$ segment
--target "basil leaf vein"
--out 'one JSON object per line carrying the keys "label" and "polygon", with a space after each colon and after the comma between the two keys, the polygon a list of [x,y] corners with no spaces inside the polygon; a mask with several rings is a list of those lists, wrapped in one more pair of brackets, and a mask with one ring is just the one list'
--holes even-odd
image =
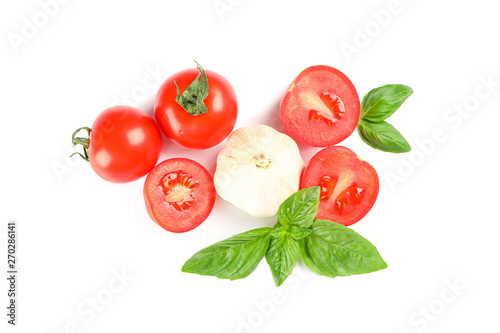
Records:
{"label": "basil leaf vein", "polygon": [[299,250],[299,243],[287,234],[284,238],[272,238],[268,252],[266,254],[266,260],[271,269],[271,270],[276,286],[280,286],[292,272],[298,260],[300,250]]}
{"label": "basil leaf vein", "polygon": [[404,102],[407,98],[413,94],[413,89],[408,86],[400,84],[390,84],[373,89],[364,96],[361,105],[361,119],[363,119],[374,122],[380,122],[390,117]]}
{"label": "basil leaf vein", "polygon": [[312,230],[313,229],[307,228],[298,227],[294,226],[290,226],[289,233],[290,237],[291,237],[296,240],[299,240],[304,238],[311,234]]}
{"label": "basil leaf vein", "polygon": [[233,236],[225,240],[216,243],[195,253],[182,267],[183,272],[214,276],[224,279],[234,280],[243,278],[252,273],[268,250],[271,237],[270,233],[272,228],[267,227],[250,230]]}
{"label": "basil leaf vein", "polygon": [[300,247],[302,256],[307,267],[318,274],[331,277],[352,275],[373,272],[387,267],[387,265],[381,257],[374,245],[351,229],[339,224],[325,220],[315,220],[311,227],[313,231],[311,234],[300,241]]}
{"label": "basil leaf vein", "polygon": [[293,194],[280,205],[278,212],[278,221],[283,225],[293,225],[298,227],[307,228],[312,224],[313,220],[317,214],[319,204],[320,186],[303,189]]}
{"label": "basil leaf vein", "polygon": [[358,132],[362,140],[367,144],[373,148],[387,152],[398,153],[403,153],[411,150],[411,146],[403,136],[390,124],[385,121],[375,123],[361,119],[358,123]]}

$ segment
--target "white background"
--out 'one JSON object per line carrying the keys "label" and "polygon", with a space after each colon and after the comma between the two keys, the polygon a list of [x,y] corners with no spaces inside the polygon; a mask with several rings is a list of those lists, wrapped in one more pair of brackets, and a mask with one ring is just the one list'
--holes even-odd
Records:
{"label": "white background", "polygon": [[[260,0],[150,1],[67,1],[2,1],[0,8],[1,35],[0,90],[1,270],[6,272],[6,225],[9,220],[17,220],[19,241],[18,326],[6,325],[7,283],[3,277],[0,284],[1,331],[54,333],[69,332],[282,332],[288,331],[355,332],[497,332],[500,292],[498,283],[499,223],[498,133],[500,96],[500,59],[498,11],[491,0],[461,1],[401,0],[394,9],[390,0],[362,1],[268,1]],[[377,273],[332,279],[316,276],[299,263],[292,277],[277,290],[265,260],[249,278],[235,282],[181,273],[181,265],[197,250],[244,230],[274,224],[274,219],[256,220],[218,197],[213,213],[199,228],[184,234],[172,234],[155,225],[148,217],[142,199],[143,178],[131,184],[114,185],[99,179],[85,162],[66,158],[72,151],[70,136],[77,127],[90,126],[101,110],[116,104],[136,105],[151,114],[156,90],[164,79],[182,69],[194,67],[193,59],[226,77],[234,85],[239,101],[239,116],[236,127],[265,123],[283,130],[276,117],[280,101],[288,85],[300,71],[314,64],[335,66],[350,77],[362,98],[371,88],[394,82],[410,85],[416,92],[389,121],[398,128],[413,146],[412,154],[399,155],[380,152],[365,145],[355,133],[342,143],[377,168],[381,181],[380,197],[369,215],[352,228],[375,244],[390,267]],[[182,149],[165,140],[161,159],[182,156],[200,161],[213,175],[216,156],[222,145],[201,152]],[[300,145],[305,162],[318,150]],[[231,7],[221,14],[213,5],[219,2]],[[357,51],[349,56],[341,50],[349,44]],[[431,143],[433,133],[441,133],[441,141]],[[91,306],[92,299],[97,299],[96,311]],[[25,27],[30,24],[39,25],[35,30]],[[487,87],[481,80],[494,81]],[[124,273],[124,282],[115,278]]]}

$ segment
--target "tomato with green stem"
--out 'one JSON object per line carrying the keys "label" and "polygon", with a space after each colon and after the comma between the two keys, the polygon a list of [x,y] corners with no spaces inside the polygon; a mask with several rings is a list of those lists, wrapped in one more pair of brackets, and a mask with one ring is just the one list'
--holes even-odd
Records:
{"label": "tomato with green stem", "polygon": [[162,132],[175,143],[184,147],[196,149],[204,149],[212,147],[223,141],[232,131],[236,122],[238,111],[238,106],[235,91],[229,82],[222,76],[210,70],[205,70],[197,63],[198,69],[189,69],[178,72],[166,80],[159,89],[155,102],[155,118]]}
{"label": "tomato with green stem", "polygon": [[[104,110],[95,120],[91,128],[87,127],[80,128],[74,132],[72,137],[73,145],[83,145],[83,153],[76,153],[89,162],[96,174],[105,180],[116,183],[124,183],[133,181],[146,175],[156,164],[160,155],[162,143],[161,133],[153,119],[142,110],[127,106],[115,106]],[[87,133],[87,137],[76,137],[84,129]]]}

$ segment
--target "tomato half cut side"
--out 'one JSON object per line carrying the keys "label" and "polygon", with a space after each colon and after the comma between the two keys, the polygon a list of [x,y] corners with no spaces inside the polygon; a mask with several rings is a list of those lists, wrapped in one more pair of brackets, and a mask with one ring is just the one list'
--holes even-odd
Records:
{"label": "tomato half cut side", "polygon": [[354,86],[347,76],[333,67],[321,65],[309,67],[299,74],[290,86],[280,105],[280,117],[285,128],[293,138],[309,145],[319,147],[324,147],[336,144],[350,136],[356,127],[360,116],[360,103],[358,94]]}
{"label": "tomato half cut side", "polygon": [[207,219],[211,212],[215,202],[216,193],[212,177],[206,169],[201,165],[193,160],[182,158],[171,158],[160,163],[151,171],[146,179],[144,187],[144,194],[145,202],[148,213],[152,220],[166,230],[178,233],[185,232],[194,229]]}
{"label": "tomato half cut side", "polygon": [[320,202],[317,217],[319,219],[325,219],[348,226],[357,222],[363,218],[373,206],[377,198],[379,190],[379,179],[376,170],[367,162],[363,160],[348,148],[340,146],[331,146],[320,151],[313,156],[305,170],[301,182],[301,188],[306,188],[316,186],[320,186],[321,190],[320,197]]}

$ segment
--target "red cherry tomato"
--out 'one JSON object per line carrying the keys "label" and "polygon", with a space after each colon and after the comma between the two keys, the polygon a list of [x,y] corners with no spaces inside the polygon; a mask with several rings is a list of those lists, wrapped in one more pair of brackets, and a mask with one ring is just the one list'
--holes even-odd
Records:
{"label": "red cherry tomato", "polygon": [[[98,176],[110,182],[119,183],[131,182],[146,175],[156,164],[160,155],[162,143],[161,133],[153,119],[144,112],[136,108],[125,106],[115,106],[105,110],[96,118],[90,131],[89,139],[76,138],[85,141],[84,145],[88,151],[88,160],[91,166]],[[72,141],[75,142],[75,136]]]}
{"label": "red cherry tomato", "polygon": [[216,193],[212,177],[206,169],[197,162],[183,158],[172,158],[164,161],[160,163],[151,171],[146,179],[144,187],[144,194],[145,202],[148,213],[152,220],[165,229],[169,231],[179,233],[188,231],[195,228],[205,221],[211,212],[215,202]]}
{"label": "red cherry tomato", "polygon": [[347,148],[340,146],[331,146],[320,151],[312,157],[303,174],[301,182],[301,188],[306,188],[316,186],[321,186],[320,202],[316,218],[329,220],[348,226],[357,222],[365,216],[375,203],[379,190],[379,179],[376,170],[368,163],[357,156],[354,152]]}
{"label": "red cherry tomato", "polygon": [[207,114],[191,115],[176,101],[177,91],[176,83],[181,94],[195,80],[200,72],[198,69],[188,69],[177,73],[166,80],[160,88],[155,100],[155,118],[162,132],[175,143],[184,147],[198,149],[205,149],[216,145],[225,139],[232,131],[236,122],[238,109],[236,95],[232,86],[224,77],[210,70],[205,70],[208,81],[208,96],[202,101],[208,110]]}
{"label": "red cherry tomato", "polygon": [[336,144],[347,138],[356,128],[360,115],[360,103],[358,94],[353,84],[343,73],[332,67],[319,65],[310,67],[301,72],[291,84],[280,105],[280,117],[285,128],[293,138],[309,145],[319,147],[324,147]]}

